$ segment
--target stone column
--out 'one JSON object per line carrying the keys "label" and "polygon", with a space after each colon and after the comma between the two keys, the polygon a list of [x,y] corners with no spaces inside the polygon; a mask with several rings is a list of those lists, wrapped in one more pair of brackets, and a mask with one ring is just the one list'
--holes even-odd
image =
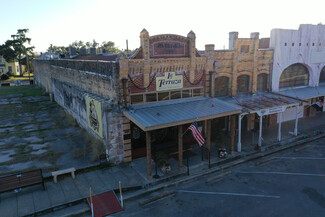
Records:
{"label": "stone column", "polygon": [[143,75],[144,83],[144,87],[146,87],[149,85],[150,81],[150,53],[149,32],[145,29],[143,29],[140,34],[140,37],[142,50],[144,62]]}
{"label": "stone column", "polygon": [[189,40],[189,49],[190,63],[189,76],[190,82],[194,82],[195,78],[196,60],[196,49],[195,44],[196,36],[194,32],[192,31],[190,31],[187,36],[187,37]]}

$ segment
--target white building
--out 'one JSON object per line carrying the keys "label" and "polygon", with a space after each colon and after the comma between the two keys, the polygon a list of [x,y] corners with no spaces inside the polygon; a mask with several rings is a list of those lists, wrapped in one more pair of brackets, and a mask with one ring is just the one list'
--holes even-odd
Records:
{"label": "white building", "polygon": [[[271,76],[272,82],[272,91],[275,92],[302,99],[307,101],[300,108],[299,117],[305,115],[309,116],[311,105],[318,101],[324,101],[325,91],[325,25],[321,25],[301,24],[298,30],[280,29],[274,29],[271,31],[270,44],[270,49],[274,50],[273,68]],[[287,109],[283,116],[284,120],[290,120],[295,118],[295,113],[289,109]]]}

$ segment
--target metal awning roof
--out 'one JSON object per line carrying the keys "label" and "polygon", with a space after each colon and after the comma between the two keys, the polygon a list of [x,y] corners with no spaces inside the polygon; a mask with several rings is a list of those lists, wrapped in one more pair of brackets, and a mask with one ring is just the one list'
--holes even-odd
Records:
{"label": "metal awning roof", "polygon": [[296,98],[288,96],[280,95],[275,93],[265,92],[256,92],[258,93],[254,94],[239,95],[235,97],[223,97],[219,98],[227,102],[238,105],[242,107],[243,112],[250,113],[254,113],[258,112],[262,110],[282,107],[283,106],[291,106],[296,105],[302,102],[302,101]]}
{"label": "metal awning roof", "polygon": [[241,107],[237,105],[231,104],[223,101],[219,99],[207,97],[202,97],[198,98],[191,98],[171,101],[167,101],[147,104],[137,105],[133,105],[127,110],[123,111],[124,115],[133,122],[144,131],[154,130],[169,127],[185,124],[191,123],[197,119],[199,121],[237,114],[241,113]]}
{"label": "metal awning roof", "polygon": [[316,87],[309,87],[297,88],[293,88],[285,90],[280,91],[279,93],[285,95],[301,99],[308,99],[323,96],[325,96],[325,85],[323,84]]}

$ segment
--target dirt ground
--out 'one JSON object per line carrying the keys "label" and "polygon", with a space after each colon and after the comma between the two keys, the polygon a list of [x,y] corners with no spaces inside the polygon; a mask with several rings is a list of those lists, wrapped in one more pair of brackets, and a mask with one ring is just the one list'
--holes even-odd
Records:
{"label": "dirt ground", "polygon": [[[33,86],[28,86],[26,91],[20,93],[19,88],[14,89],[4,89],[0,88],[0,115],[0,175],[36,168],[42,168],[44,172],[49,172],[54,170],[72,167],[81,168],[93,165],[98,164],[97,157],[99,153],[103,150],[103,144],[94,137],[79,127],[73,118],[69,115],[57,104],[53,102],[37,88]],[[3,94],[3,90],[11,94],[9,95]]]}

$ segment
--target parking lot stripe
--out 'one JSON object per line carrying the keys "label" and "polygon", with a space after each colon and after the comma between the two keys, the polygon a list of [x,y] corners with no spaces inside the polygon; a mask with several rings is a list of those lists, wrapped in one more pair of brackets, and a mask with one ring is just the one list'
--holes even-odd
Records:
{"label": "parking lot stripe", "polygon": [[325,158],[313,157],[274,157],[278,159],[282,159],[297,160],[325,160]]}
{"label": "parking lot stripe", "polygon": [[257,197],[272,198],[280,198],[280,196],[270,195],[253,194],[237,193],[221,192],[211,192],[195,191],[183,190],[179,190],[176,192],[185,193],[202,194],[219,195],[237,196],[253,197]]}
{"label": "parking lot stripe", "polygon": [[250,174],[266,174],[281,175],[289,175],[304,176],[312,176],[321,177],[325,177],[325,174],[315,174],[301,173],[297,173],[281,172],[239,172],[237,173]]}

